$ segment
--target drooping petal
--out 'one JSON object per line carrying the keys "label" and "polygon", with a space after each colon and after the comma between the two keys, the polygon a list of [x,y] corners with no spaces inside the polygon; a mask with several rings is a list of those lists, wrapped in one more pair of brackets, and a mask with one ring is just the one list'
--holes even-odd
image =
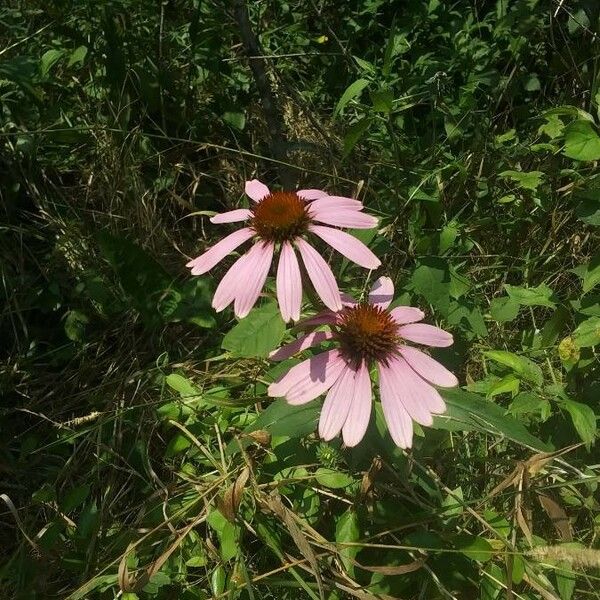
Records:
{"label": "drooping petal", "polygon": [[215,215],[209,219],[213,224],[228,223],[243,221],[245,221],[252,217],[252,212],[248,209],[236,209],[231,211],[226,212]]}
{"label": "drooping petal", "polygon": [[344,256],[362,267],[369,269],[375,269],[382,265],[380,261],[366,245],[355,237],[343,231],[323,226],[313,224],[309,226],[309,230],[319,237]]}
{"label": "drooping petal", "polygon": [[337,316],[335,312],[331,311],[324,311],[314,316],[303,320],[296,323],[295,327],[304,329],[305,328],[309,328],[327,324],[332,324],[336,322]]}
{"label": "drooping petal", "polygon": [[334,311],[341,310],[342,306],[339,289],[334,276],[329,266],[316,250],[309,244],[301,238],[297,238],[295,242],[304,263],[306,270],[315,290],[327,307]]}
{"label": "drooping petal", "polygon": [[445,405],[438,391],[415,373],[404,359],[400,357],[392,357],[388,362],[391,378],[395,383],[394,392],[412,419],[422,425],[429,426],[433,423],[432,413],[439,413],[445,411]]}
{"label": "drooping petal", "polygon": [[258,202],[271,193],[268,187],[257,179],[254,179],[250,181],[246,181],[245,186],[245,192],[253,201]]}
{"label": "drooping petal", "polygon": [[325,399],[320,415],[318,430],[321,438],[328,441],[338,435],[342,428],[346,419],[351,406],[351,400],[354,394],[355,380],[356,371],[350,365],[346,365],[340,376],[330,389]]}
{"label": "drooping petal", "polygon": [[333,338],[333,333],[329,331],[316,331],[300,337],[293,342],[283,346],[270,354],[271,361],[272,360],[278,361],[287,359],[299,352],[311,347],[316,346],[324,341],[329,340]]}
{"label": "drooping petal", "polygon": [[399,333],[404,339],[429,346],[436,347],[447,347],[453,344],[453,335],[437,327],[426,324],[415,323],[405,325],[399,328]]}
{"label": "drooping petal", "polygon": [[282,244],[277,272],[276,283],[277,297],[282,317],[285,322],[292,320],[298,321],[300,317],[300,313],[302,297],[302,287],[301,276],[298,261],[296,255],[290,242],[286,241]]}
{"label": "drooping petal", "polygon": [[329,389],[338,378],[346,363],[336,348],[312,357],[293,367],[277,381],[271,384],[268,389],[268,395],[274,397],[285,397],[290,404],[297,405],[309,402]]}
{"label": "drooping petal", "polygon": [[248,253],[246,262],[243,268],[242,279],[237,287],[234,308],[235,315],[239,318],[246,317],[256,302],[265,283],[272,261],[274,249],[274,242],[257,242]]}
{"label": "drooping petal", "polygon": [[354,211],[359,211],[363,210],[364,206],[362,202],[358,200],[350,198],[335,196],[327,196],[314,201],[310,204],[310,208],[313,213],[324,210],[329,211],[340,209]]}
{"label": "drooping petal", "polygon": [[188,262],[186,266],[192,269],[191,275],[200,275],[206,273],[226,256],[243,243],[253,237],[254,233],[252,229],[248,228],[243,228],[230,234],[221,240],[198,257]]}
{"label": "drooping petal", "polygon": [[390,311],[390,313],[397,323],[402,325],[417,322],[421,320],[425,317],[425,313],[421,310],[417,308],[413,307],[405,306],[398,306]]}
{"label": "drooping petal", "polygon": [[381,363],[377,364],[379,374],[380,394],[382,407],[385,419],[391,436],[396,445],[402,448],[410,448],[412,445],[413,429],[412,420],[399,400],[394,390],[395,381],[392,378],[388,367]]}
{"label": "drooping petal", "polygon": [[376,305],[385,310],[389,306],[393,299],[394,293],[394,284],[390,277],[382,276],[375,281],[369,294],[369,303]]}
{"label": "drooping petal", "polygon": [[221,280],[213,296],[212,305],[216,312],[221,312],[235,299],[237,287],[241,279],[248,254],[248,252],[237,259],[236,261]]}
{"label": "drooping petal", "polygon": [[362,362],[355,377],[354,384],[354,391],[351,406],[343,426],[342,431],[344,443],[349,447],[355,446],[361,441],[365,434],[370,420],[372,400],[371,383],[368,369],[364,362]]}
{"label": "drooping petal", "polygon": [[310,210],[314,220],[330,225],[338,227],[344,227],[362,229],[370,229],[377,226],[378,222],[377,218],[371,215],[356,211],[345,209],[331,209]]}
{"label": "drooping petal", "polygon": [[317,199],[329,195],[325,191],[317,189],[304,189],[296,191],[296,194],[300,197],[308,201]]}
{"label": "drooping petal", "polygon": [[407,346],[400,346],[399,351],[406,361],[415,372],[423,378],[435,385],[442,387],[454,387],[458,385],[458,380],[455,375],[430,356],[415,348]]}

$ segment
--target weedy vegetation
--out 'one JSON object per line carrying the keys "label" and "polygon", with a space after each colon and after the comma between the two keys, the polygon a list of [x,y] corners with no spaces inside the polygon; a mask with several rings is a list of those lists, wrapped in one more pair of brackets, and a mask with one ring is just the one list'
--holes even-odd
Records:
{"label": "weedy vegetation", "polygon": [[[393,599],[570,600],[600,598],[600,457],[596,443],[600,393],[600,133],[600,4],[594,0],[215,1],[5,0],[0,8],[0,511],[0,597],[10,599]],[[214,213],[247,206],[243,182],[257,177],[276,188],[322,188],[338,195],[358,197],[379,220],[378,230],[353,232],[383,260],[374,274],[326,252],[341,289],[360,296],[381,273],[393,278],[400,303],[421,307],[431,321],[452,332],[456,343],[433,354],[459,377],[460,387],[442,392],[449,409],[428,428],[415,426],[413,449],[401,450],[390,438],[377,400],[365,439],[353,449],[317,438],[320,399],[298,407],[267,397],[267,386],[299,359],[272,364],[268,353],[293,338],[278,313],[272,279],[255,309],[238,322],[230,309],[216,314],[210,300],[226,267],[192,278],[184,264],[219,239],[228,226],[208,222]]]}

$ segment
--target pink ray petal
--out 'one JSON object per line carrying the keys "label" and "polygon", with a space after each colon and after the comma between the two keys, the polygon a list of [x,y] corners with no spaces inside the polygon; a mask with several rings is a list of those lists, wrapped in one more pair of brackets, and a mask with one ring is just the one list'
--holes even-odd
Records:
{"label": "pink ray petal", "polygon": [[244,271],[244,266],[248,257],[248,252],[237,259],[221,280],[213,296],[212,305],[216,312],[220,312],[226,308],[230,303],[234,301],[238,284]]}
{"label": "pink ray petal", "polygon": [[397,323],[402,325],[416,322],[422,320],[425,316],[424,312],[419,309],[414,307],[404,306],[398,306],[390,311],[390,313]]}
{"label": "pink ray petal", "polygon": [[324,210],[329,211],[340,209],[354,211],[361,211],[365,207],[361,201],[350,198],[335,196],[327,196],[314,201],[310,205],[311,211],[316,212]]}
{"label": "pink ray petal", "polygon": [[413,370],[424,379],[435,385],[442,387],[454,387],[458,385],[458,380],[455,375],[448,370],[436,360],[419,350],[415,348],[407,346],[399,346],[400,353]]}
{"label": "pink ray petal", "polygon": [[339,289],[334,276],[329,266],[317,251],[309,244],[301,238],[297,238],[295,242],[304,263],[306,270],[315,290],[327,307],[334,311],[341,310],[342,306]]}
{"label": "pink ray petal", "polygon": [[257,242],[248,253],[241,280],[236,290],[236,295],[234,303],[234,309],[235,315],[239,318],[246,317],[256,302],[265,283],[273,258],[274,246],[274,242]]}
{"label": "pink ray petal", "polygon": [[295,327],[300,328],[305,328],[316,327],[322,325],[335,323],[337,319],[336,313],[331,311],[324,311],[314,316],[303,320],[296,323]]}
{"label": "pink ray petal", "polygon": [[250,181],[246,181],[245,186],[245,192],[253,201],[258,202],[271,193],[268,187],[257,179],[254,179]]}
{"label": "pink ray petal", "polygon": [[365,268],[370,269],[377,269],[382,263],[365,244],[353,236],[343,231],[323,226],[313,224],[308,227],[310,231],[322,239],[332,247],[348,259]]}
{"label": "pink ray petal", "polygon": [[268,395],[274,397],[285,397],[290,404],[299,405],[314,399],[329,389],[338,378],[346,363],[336,348],[312,357],[293,367],[277,381],[271,384],[268,389]]}
{"label": "pink ray petal", "polygon": [[383,412],[391,436],[396,445],[402,448],[410,448],[412,445],[413,429],[412,420],[399,400],[394,390],[395,381],[391,376],[389,368],[381,363],[377,364],[379,375],[380,395]]}
{"label": "pink ray petal", "polygon": [[187,263],[186,266],[192,269],[191,275],[201,275],[208,271],[240,245],[254,236],[254,231],[249,228],[243,228],[230,234],[218,242],[201,255]]}
{"label": "pink ray petal", "polygon": [[285,241],[281,247],[280,257],[277,272],[276,283],[277,297],[282,317],[285,322],[292,320],[298,321],[300,317],[300,313],[302,297],[302,286],[301,275],[297,258],[292,246],[289,241]]}
{"label": "pink ray petal", "polygon": [[300,337],[293,342],[283,346],[270,354],[271,360],[277,361],[284,360],[305,349],[318,345],[324,341],[329,340],[333,338],[333,333],[329,331],[316,331]]}
{"label": "pink ray petal", "polygon": [[383,309],[387,309],[393,300],[394,292],[394,285],[392,280],[388,277],[383,276],[377,279],[374,283],[369,294],[369,303],[376,305]]}
{"label": "pink ray petal", "polygon": [[343,426],[351,406],[351,400],[354,393],[355,379],[356,372],[350,365],[346,365],[340,376],[330,389],[326,397],[321,411],[318,429],[320,437],[326,441],[329,441],[339,434]]}
{"label": "pink ray petal", "polygon": [[363,438],[368,427],[371,415],[372,394],[370,377],[368,369],[364,362],[362,362],[355,377],[354,390],[352,401],[348,414],[344,423],[342,431],[344,443],[349,447],[356,446]]}
{"label": "pink ray petal", "polygon": [[436,347],[447,347],[453,344],[453,336],[449,333],[437,327],[426,324],[417,323],[404,325],[399,328],[399,333],[404,339],[429,346]]}
{"label": "pink ray petal", "polygon": [[436,390],[411,369],[407,362],[402,357],[392,357],[388,363],[392,380],[396,382],[394,390],[398,398],[412,419],[422,425],[429,426],[433,423],[432,413],[439,413],[445,411],[445,404]]}
{"label": "pink ray petal", "polygon": [[358,303],[354,298],[353,296],[344,292],[341,292],[341,297],[343,306],[347,306],[352,307],[357,305]]}
{"label": "pink ray petal", "polygon": [[378,219],[374,216],[357,211],[342,209],[320,209],[311,211],[314,220],[330,225],[338,227],[345,227],[361,229],[370,229],[376,227],[378,223]]}
{"label": "pink ray petal", "polygon": [[304,189],[296,191],[296,194],[300,197],[308,201],[317,199],[329,195],[325,191],[317,189]]}
{"label": "pink ray petal", "polygon": [[238,222],[247,220],[252,217],[252,212],[247,209],[236,209],[223,213],[217,214],[210,218],[211,223],[215,224],[226,223]]}

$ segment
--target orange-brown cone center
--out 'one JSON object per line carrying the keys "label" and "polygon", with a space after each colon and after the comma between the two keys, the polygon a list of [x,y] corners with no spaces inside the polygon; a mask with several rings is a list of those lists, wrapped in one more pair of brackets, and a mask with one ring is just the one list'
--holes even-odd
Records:
{"label": "orange-brown cone center", "polygon": [[399,339],[398,331],[399,326],[388,311],[371,304],[364,303],[351,307],[346,307],[341,311],[337,324],[337,336],[340,342],[342,352],[348,360],[357,363],[363,360],[369,361],[384,361],[395,352]]}
{"label": "orange-brown cone center", "polygon": [[306,232],[310,220],[307,209],[306,202],[295,193],[284,191],[280,192],[273,192],[261,200],[253,209],[252,225],[258,236],[267,241],[282,242],[292,240]]}

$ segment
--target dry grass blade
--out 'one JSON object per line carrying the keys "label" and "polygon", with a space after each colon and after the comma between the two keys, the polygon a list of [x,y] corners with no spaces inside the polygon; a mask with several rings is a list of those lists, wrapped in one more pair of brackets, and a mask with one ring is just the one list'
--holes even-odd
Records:
{"label": "dry grass blade", "polygon": [[238,476],[235,481],[226,491],[222,499],[218,504],[219,511],[231,522],[235,522],[236,516],[242,497],[245,486],[250,474],[250,469],[247,465]]}
{"label": "dry grass blade", "polygon": [[564,509],[553,499],[547,495],[537,492],[538,499],[542,507],[550,518],[560,538],[564,541],[570,542],[573,541],[573,536],[569,518]]}

